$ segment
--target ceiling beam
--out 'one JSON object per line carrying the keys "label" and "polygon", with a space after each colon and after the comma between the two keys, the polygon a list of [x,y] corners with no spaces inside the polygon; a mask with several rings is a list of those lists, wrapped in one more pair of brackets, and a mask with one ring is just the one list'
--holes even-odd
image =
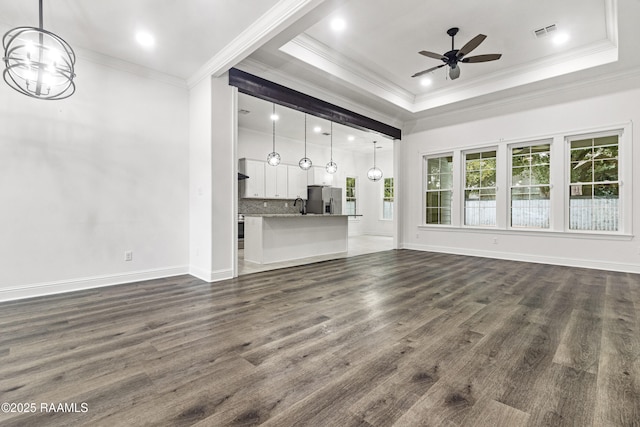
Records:
{"label": "ceiling beam", "polygon": [[364,131],[371,131],[395,139],[401,139],[401,130],[397,128],[327,102],[237,69],[233,68],[229,70],[229,84],[238,88],[239,92],[249,95],[331,121]]}

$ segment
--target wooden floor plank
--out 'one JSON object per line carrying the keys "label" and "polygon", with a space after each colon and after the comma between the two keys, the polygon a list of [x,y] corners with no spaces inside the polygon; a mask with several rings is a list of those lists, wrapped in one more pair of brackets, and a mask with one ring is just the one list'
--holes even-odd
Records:
{"label": "wooden floor plank", "polygon": [[191,425],[210,426],[268,425],[273,426],[537,426],[541,425],[640,426],[640,275],[406,250],[395,250],[252,274],[211,284],[187,275],[0,304],[0,402],[88,403],[88,413],[0,413],[0,425],[85,426]]}

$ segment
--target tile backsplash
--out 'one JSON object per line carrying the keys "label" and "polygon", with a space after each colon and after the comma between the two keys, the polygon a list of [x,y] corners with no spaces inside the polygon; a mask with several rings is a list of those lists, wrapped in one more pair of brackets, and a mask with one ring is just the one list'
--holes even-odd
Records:
{"label": "tile backsplash", "polygon": [[[241,214],[290,214],[299,213],[300,204],[293,206],[294,200],[278,199],[254,199],[238,198],[238,212]],[[268,206],[264,206],[265,202]],[[285,204],[289,204],[286,208]]]}

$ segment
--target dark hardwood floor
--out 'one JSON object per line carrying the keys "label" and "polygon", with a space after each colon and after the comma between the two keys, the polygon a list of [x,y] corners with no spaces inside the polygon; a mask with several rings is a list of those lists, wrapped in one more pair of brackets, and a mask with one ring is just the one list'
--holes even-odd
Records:
{"label": "dark hardwood floor", "polygon": [[[37,404],[35,413],[0,413],[0,426],[117,426],[164,425],[243,426],[262,424],[270,426],[640,426],[640,275],[401,250],[384,252],[245,276],[232,280],[210,284],[185,276],[0,304],[0,402]],[[77,403],[76,411],[42,411],[41,404]]]}

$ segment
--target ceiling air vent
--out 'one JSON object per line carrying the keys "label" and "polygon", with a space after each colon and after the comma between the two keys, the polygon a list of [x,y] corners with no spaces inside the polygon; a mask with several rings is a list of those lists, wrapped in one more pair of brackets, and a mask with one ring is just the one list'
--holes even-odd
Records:
{"label": "ceiling air vent", "polygon": [[550,33],[556,32],[557,28],[556,24],[551,25],[534,30],[533,29],[533,33],[537,39],[538,38],[544,37]]}

